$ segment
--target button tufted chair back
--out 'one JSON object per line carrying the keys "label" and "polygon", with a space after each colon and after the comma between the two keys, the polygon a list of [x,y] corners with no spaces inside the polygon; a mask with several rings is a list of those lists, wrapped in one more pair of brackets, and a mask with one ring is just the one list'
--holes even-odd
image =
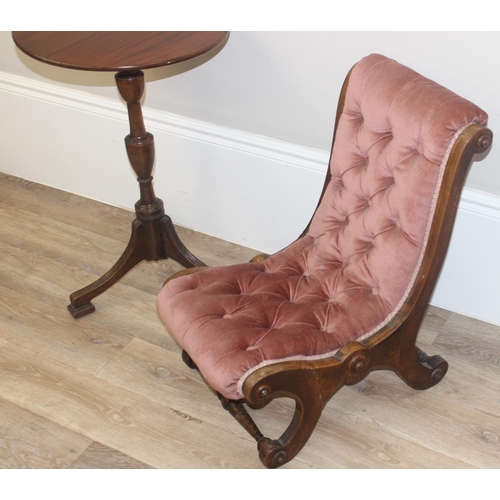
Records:
{"label": "button tufted chair back", "polygon": [[[158,314],[208,383],[226,400],[249,399],[244,386],[251,376],[276,365],[297,362],[308,363],[331,359],[345,346],[360,345],[389,326],[394,330],[395,320],[409,299],[415,300],[415,289],[420,276],[446,168],[455,143],[470,126],[486,126],[487,115],[475,105],[391,59],[375,54],[362,59],[351,71],[342,93],[327,181],[318,207],[306,232],[290,246],[262,261],[203,270],[168,281],[158,297]],[[364,354],[358,369],[363,371],[370,362]],[[279,453],[274,450],[273,459],[279,461]]]}

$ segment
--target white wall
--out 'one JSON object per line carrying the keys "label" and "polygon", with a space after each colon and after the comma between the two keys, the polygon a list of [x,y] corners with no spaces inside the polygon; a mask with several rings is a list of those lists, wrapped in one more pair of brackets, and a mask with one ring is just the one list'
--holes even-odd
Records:
{"label": "white wall", "polygon": [[[146,71],[148,81],[145,105],[150,108],[325,151],[330,148],[338,91],[347,72],[354,63],[367,54],[377,52],[392,57],[476,103],[490,115],[490,126],[494,131],[500,121],[500,101],[497,97],[500,86],[500,74],[496,63],[500,58],[500,32],[232,32],[226,47],[215,57],[194,69],[192,63]],[[113,98],[118,98],[112,74],[80,72],[49,66],[29,58],[15,48],[9,32],[0,32],[0,71]],[[486,161],[472,168],[466,186],[500,196],[500,174],[496,166],[500,163],[500,148],[495,148]]]}
{"label": "white wall", "polygon": [[[354,63],[368,53],[377,52],[393,57],[478,104],[490,114],[490,127],[495,131],[500,115],[497,96],[500,78],[494,64],[500,55],[500,33],[378,32],[233,32],[224,50],[197,67],[192,64],[146,71],[147,88],[144,102],[146,126],[155,136],[157,154],[155,186],[174,222],[264,251],[274,252],[295,238],[308,222],[317,200],[327,166],[337,99],[345,74]],[[123,138],[128,132],[125,108],[116,91],[112,74],[79,72],[48,66],[28,58],[15,48],[9,32],[0,32],[0,170],[130,209],[138,198],[137,187],[123,147]],[[500,325],[500,267],[495,257],[500,251],[500,190],[499,149],[494,147],[485,160],[472,167],[457,220],[457,230],[432,303]]]}

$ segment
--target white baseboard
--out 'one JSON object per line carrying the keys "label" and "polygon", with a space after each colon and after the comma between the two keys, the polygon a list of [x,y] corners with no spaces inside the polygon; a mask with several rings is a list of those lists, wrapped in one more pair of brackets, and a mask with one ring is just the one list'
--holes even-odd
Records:
{"label": "white baseboard", "polygon": [[[145,106],[144,113],[146,127],[155,137],[156,154],[155,181],[156,194],[165,202],[166,211],[176,223],[262,251],[273,252],[285,246],[302,232],[315,208],[327,168],[329,153],[152,109]],[[123,140],[128,131],[126,108],[123,102],[80,91],[0,72],[0,103],[1,171],[115,205],[131,209],[138,198],[138,188],[124,148]],[[450,249],[432,301],[437,306],[500,325],[500,267],[497,257],[500,253],[500,197],[466,188],[463,193]]]}
{"label": "white baseboard", "polygon": [[459,206],[457,217],[448,252],[437,286],[432,298],[431,304],[500,326],[500,197],[465,188]]}

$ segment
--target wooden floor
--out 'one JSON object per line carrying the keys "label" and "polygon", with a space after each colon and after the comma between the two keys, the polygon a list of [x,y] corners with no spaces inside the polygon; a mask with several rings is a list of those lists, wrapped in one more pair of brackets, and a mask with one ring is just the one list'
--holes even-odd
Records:
{"label": "wooden floor", "polygon": [[[178,348],[160,322],[155,311],[155,298],[165,278],[182,267],[174,262],[142,263],[114,287],[93,301],[98,311],[75,321],[66,310],[69,293],[92,282],[110,268],[127,244],[133,213],[0,173],[0,468],[23,468],[261,468],[255,443],[224,409],[195,372],[185,367]],[[441,354],[451,365],[445,380],[429,391],[413,391],[391,373],[374,373],[357,386],[344,388],[331,400],[307,446],[286,468],[500,468],[500,328],[433,307],[429,309],[418,342],[429,354]],[[181,238],[196,255],[210,265],[245,262],[256,252],[179,227]],[[266,434],[275,437],[286,427],[292,407],[284,400],[252,415]]]}

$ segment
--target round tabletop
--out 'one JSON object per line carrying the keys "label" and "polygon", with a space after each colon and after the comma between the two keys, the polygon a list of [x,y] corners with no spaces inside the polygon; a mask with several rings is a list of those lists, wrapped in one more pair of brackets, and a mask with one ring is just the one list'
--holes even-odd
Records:
{"label": "round tabletop", "polygon": [[15,43],[23,52],[37,60],[57,66],[74,69],[92,71],[131,71],[159,67],[188,60],[206,53],[225,43],[229,36],[229,32],[122,32],[118,31],[106,32],[53,32],[34,31],[30,32],[14,31],[12,35]]}

